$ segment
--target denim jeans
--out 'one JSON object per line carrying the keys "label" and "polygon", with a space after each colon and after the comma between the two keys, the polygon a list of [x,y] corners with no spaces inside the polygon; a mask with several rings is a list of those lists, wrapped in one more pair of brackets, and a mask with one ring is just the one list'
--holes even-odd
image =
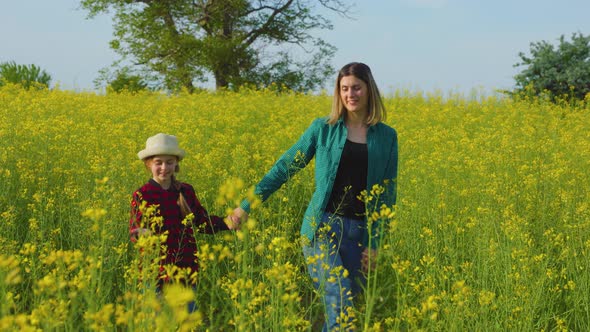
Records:
{"label": "denim jeans", "polygon": [[[187,303],[187,309],[188,313],[192,313],[197,311],[198,310],[198,306],[197,305],[196,300],[194,300]],[[162,288],[161,284],[156,287],[156,295],[160,300],[164,300],[163,297],[164,297]],[[192,290],[193,294],[196,294],[196,286],[192,286]]]}
{"label": "denim jeans", "polygon": [[324,213],[315,236],[310,245],[303,246],[303,251],[310,276],[314,283],[314,287],[318,290],[322,297],[325,310],[325,323],[322,331],[348,331],[353,329],[352,297],[361,292],[366,280],[361,270],[361,254],[365,248],[361,243],[366,230],[366,222],[362,220],[356,220],[328,213]]}

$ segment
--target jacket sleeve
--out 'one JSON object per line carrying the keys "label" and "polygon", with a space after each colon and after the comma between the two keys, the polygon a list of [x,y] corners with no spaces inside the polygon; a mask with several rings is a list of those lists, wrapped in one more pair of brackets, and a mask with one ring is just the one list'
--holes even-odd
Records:
{"label": "jacket sleeve", "polygon": [[[389,208],[393,209],[393,207],[396,203],[397,197],[397,183],[398,161],[398,143],[397,134],[394,129],[393,135],[393,139],[390,146],[390,151],[388,155],[388,160],[385,166],[385,177],[383,181],[384,192],[382,194],[378,202],[375,206],[376,212],[380,212],[381,207],[384,203]],[[378,248],[382,237],[382,233],[383,221],[379,219],[374,222],[371,228],[370,242],[367,238],[365,242],[373,249]]]}
{"label": "jacket sleeve", "polygon": [[[260,197],[263,202],[300,170],[304,168],[313,158],[315,154],[318,134],[319,130],[326,120],[322,118],[315,120],[306,130],[295,144],[288,149],[277,161],[270,170],[255,187],[255,194]],[[240,205],[246,212],[250,213],[250,201],[244,200]]]}
{"label": "jacket sleeve", "polygon": [[386,178],[384,203],[390,207],[396,204],[397,198],[397,184],[398,162],[398,142],[397,133],[394,131],[393,141],[391,146],[391,150],[389,156],[389,160],[386,166]]}

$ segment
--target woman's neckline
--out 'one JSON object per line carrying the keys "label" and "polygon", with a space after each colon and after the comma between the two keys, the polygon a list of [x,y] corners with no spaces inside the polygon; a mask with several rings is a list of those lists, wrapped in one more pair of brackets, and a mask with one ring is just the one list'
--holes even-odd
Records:
{"label": "woman's neckline", "polygon": [[353,141],[348,138],[346,140],[351,143],[361,145],[365,145],[368,143],[362,143]]}

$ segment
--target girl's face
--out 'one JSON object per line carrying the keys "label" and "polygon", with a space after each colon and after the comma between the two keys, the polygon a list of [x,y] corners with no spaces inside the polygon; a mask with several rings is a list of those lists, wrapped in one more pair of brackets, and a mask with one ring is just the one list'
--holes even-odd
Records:
{"label": "girl's face", "polygon": [[154,180],[160,184],[169,184],[178,164],[178,159],[176,156],[168,155],[157,155],[152,158],[148,163],[148,167],[151,171]]}
{"label": "girl's face", "polygon": [[340,84],[340,97],[342,103],[348,112],[353,112],[362,115],[362,113],[368,113],[368,88],[366,83],[353,75],[341,77]]}

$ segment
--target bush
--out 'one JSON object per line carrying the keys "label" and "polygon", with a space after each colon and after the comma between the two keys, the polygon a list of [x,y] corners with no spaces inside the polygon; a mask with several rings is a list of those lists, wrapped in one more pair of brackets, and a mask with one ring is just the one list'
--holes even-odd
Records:
{"label": "bush", "polygon": [[13,61],[0,64],[0,87],[6,83],[10,83],[19,84],[28,89],[32,86],[39,86],[48,88],[51,80],[51,76],[39,67],[33,64],[29,65],[23,65],[17,64]]}
{"label": "bush", "polygon": [[563,34],[560,38],[558,48],[545,41],[531,43],[530,57],[521,52],[518,54],[522,61],[514,66],[523,66],[527,67],[515,76],[517,94],[532,94],[537,96],[548,93],[553,101],[566,97],[584,101],[586,94],[590,93],[590,36],[585,36],[580,33],[573,33],[571,41],[566,41]]}
{"label": "bush", "polygon": [[119,93],[123,91],[133,92],[137,92],[147,90],[148,86],[139,75],[131,74],[124,70],[118,72],[115,78],[109,82],[108,87],[113,91]]}

